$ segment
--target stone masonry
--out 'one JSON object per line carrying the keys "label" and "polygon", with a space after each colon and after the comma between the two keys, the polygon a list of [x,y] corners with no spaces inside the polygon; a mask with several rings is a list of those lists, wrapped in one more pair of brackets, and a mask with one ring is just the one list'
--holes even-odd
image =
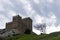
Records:
{"label": "stone masonry", "polygon": [[29,17],[22,19],[18,14],[17,16],[13,16],[13,21],[8,23],[6,23],[6,29],[9,30],[13,30],[18,31],[16,32],[22,34],[26,33],[27,34],[32,33],[32,19]]}

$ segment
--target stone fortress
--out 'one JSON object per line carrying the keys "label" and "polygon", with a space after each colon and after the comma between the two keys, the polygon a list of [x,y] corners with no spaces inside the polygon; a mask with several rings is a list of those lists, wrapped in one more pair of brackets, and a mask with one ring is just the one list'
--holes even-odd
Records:
{"label": "stone fortress", "polygon": [[32,19],[29,17],[23,19],[23,18],[18,15],[17,16],[13,16],[12,22],[10,22],[6,23],[6,28],[1,30],[0,31],[0,37],[6,37],[10,36],[10,37],[17,34],[29,34],[33,33],[32,30]]}
{"label": "stone fortress", "polygon": [[32,19],[29,17],[22,19],[18,14],[17,16],[13,16],[13,21],[11,22],[6,23],[6,29],[9,30],[14,30],[14,32],[21,34],[25,34],[23,33],[28,34],[32,33]]}

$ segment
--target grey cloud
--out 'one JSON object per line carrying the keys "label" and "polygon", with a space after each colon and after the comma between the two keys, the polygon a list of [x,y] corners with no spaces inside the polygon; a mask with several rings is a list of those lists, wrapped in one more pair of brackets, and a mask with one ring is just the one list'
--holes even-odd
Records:
{"label": "grey cloud", "polygon": [[[60,0],[54,0],[54,2],[52,3],[47,2],[47,0],[41,0],[39,4],[37,4],[32,0],[28,0],[31,6],[33,11],[35,11],[35,13],[30,17],[32,18],[34,22],[32,23],[34,24],[36,20],[35,21],[35,16],[38,15],[44,17],[45,19],[50,18],[47,16],[51,13],[49,12],[53,12],[53,13],[56,17],[57,23],[56,21],[57,27],[60,23]],[[2,3],[4,7],[4,11],[0,11],[0,14],[5,15],[3,16],[7,17],[8,20],[11,20],[11,15],[8,14],[8,11],[11,10],[15,12],[15,13],[20,15],[21,13],[23,16],[27,16],[30,15],[30,13],[27,15],[28,9],[27,12],[24,8],[24,4],[18,0],[11,0],[9,1],[13,4],[9,4],[9,2],[7,3],[2,1]],[[3,21],[4,21],[4,20],[3,19]],[[6,21],[6,20],[5,19],[5,21]]]}

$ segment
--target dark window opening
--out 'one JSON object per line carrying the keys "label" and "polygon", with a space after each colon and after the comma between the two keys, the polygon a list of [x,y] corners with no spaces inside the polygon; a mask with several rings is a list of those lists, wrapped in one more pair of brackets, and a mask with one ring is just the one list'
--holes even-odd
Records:
{"label": "dark window opening", "polygon": [[26,29],[24,33],[26,34],[30,34],[32,32],[28,29]]}

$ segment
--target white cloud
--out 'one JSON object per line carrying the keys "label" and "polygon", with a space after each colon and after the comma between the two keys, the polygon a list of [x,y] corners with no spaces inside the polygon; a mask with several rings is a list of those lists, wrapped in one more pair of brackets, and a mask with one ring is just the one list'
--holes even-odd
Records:
{"label": "white cloud", "polygon": [[18,0],[24,4],[28,3],[27,2],[27,0]]}
{"label": "white cloud", "polygon": [[[45,17],[38,15],[35,16],[35,21],[37,22],[34,22],[38,24],[39,23],[46,23],[47,25],[46,33],[48,34],[54,32],[58,31],[58,27],[57,29],[55,25],[56,21],[56,16],[53,14],[51,13],[47,16],[49,17]],[[38,30],[38,32],[39,32],[39,31]]]}
{"label": "white cloud", "polygon": [[48,19],[52,22],[50,23],[54,23],[52,24],[56,23],[56,16],[52,13],[50,13],[49,16],[50,19]]}
{"label": "white cloud", "polygon": [[55,1],[53,0],[47,0],[48,3],[53,3]]}
{"label": "white cloud", "polygon": [[49,17],[43,17],[43,22],[47,23],[46,24],[51,26],[52,24],[56,24],[57,17],[56,19],[56,17],[53,13],[49,13],[48,16]]}
{"label": "white cloud", "polygon": [[12,10],[8,10],[8,14],[11,18],[11,16],[16,16],[18,14]]}
{"label": "white cloud", "polygon": [[56,32],[60,31],[60,25],[56,26],[54,25],[50,25],[52,26],[47,26],[46,31],[47,34],[54,32]]}
{"label": "white cloud", "polygon": [[38,4],[40,3],[40,0],[34,0],[35,3]]}
{"label": "white cloud", "polygon": [[4,9],[2,5],[0,5],[0,11],[3,11]]}
{"label": "white cloud", "polygon": [[48,26],[46,29],[46,33],[48,34],[56,31],[57,27],[56,29],[55,25],[50,25],[52,26]]}
{"label": "white cloud", "polygon": [[[0,11],[1,13],[0,14],[2,14],[2,13],[4,14],[4,15],[0,15],[0,18],[1,20],[0,23],[1,23],[1,28],[5,27],[3,25],[5,25],[6,22],[10,21],[9,18],[5,17],[7,16],[11,18],[13,16],[17,15],[17,14],[21,15],[23,18],[28,16],[32,18],[34,22],[36,22],[36,25],[37,23],[42,23],[44,22],[47,23],[48,26],[48,29],[47,29],[48,31],[47,31],[49,33],[49,32],[53,32],[53,31],[55,32],[58,29],[58,32],[60,30],[59,24],[56,30],[56,26],[55,27],[56,19],[58,18],[56,16],[54,13],[50,12],[51,11],[50,8],[52,8],[53,11],[56,12],[55,10],[57,7],[55,8],[55,5],[51,5],[51,3],[53,3],[54,2],[54,0],[33,0],[33,1],[32,0],[30,1],[30,0],[13,0],[12,2],[11,0],[0,0]],[[42,14],[45,15],[45,14],[48,15],[48,17],[42,16],[40,15],[40,11]],[[39,10],[37,9],[37,7],[39,7]],[[23,11],[21,11],[19,9],[22,9]],[[24,16],[23,14],[27,15],[27,16]],[[5,4],[9,4],[9,5],[5,5]],[[48,7],[46,7],[47,5],[48,4]],[[23,12],[24,10],[26,13]],[[21,3],[22,5],[19,5]],[[55,8],[54,11],[53,8]],[[19,13],[16,13],[18,11]],[[7,14],[6,16],[5,13]],[[15,3],[17,4],[15,5]],[[19,8],[21,6],[21,8]],[[4,11],[5,13],[3,13]],[[49,11],[50,13],[48,13]],[[37,31],[34,29],[35,31]],[[55,29],[54,31],[53,29]],[[13,9],[12,6],[13,6]],[[16,1],[18,1],[16,2]],[[11,5],[9,6],[9,5]],[[16,5],[18,5],[16,6]],[[49,27],[51,27],[49,28]],[[31,1],[32,1],[32,2]],[[59,1],[58,1],[59,2]],[[48,2],[48,3],[47,3]],[[34,3],[35,3],[35,4]],[[55,3],[56,4],[56,3]],[[40,5],[41,4],[41,5]],[[8,7],[7,6],[8,6]],[[34,7],[35,6],[35,7]],[[17,7],[18,7],[18,8]],[[36,8],[36,9],[35,8]],[[20,11],[20,12],[19,12]],[[20,13],[21,12],[21,13]],[[46,13],[47,13],[47,14]],[[57,14],[57,13],[56,13]],[[49,15],[48,15],[49,14]],[[1,22],[2,22],[2,23]],[[50,25],[50,26],[49,26]],[[2,26],[3,26],[3,27]],[[53,26],[53,27],[52,27]],[[53,31],[52,31],[53,30]],[[37,32],[36,33],[37,33]],[[39,34],[39,33],[38,34]]]}
{"label": "white cloud", "polygon": [[56,26],[55,25],[57,21],[55,20],[57,20],[55,15],[51,12],[52,13],[49,13],[47,18],[45,18],[46,20],[45,21],[47,24],[46,32],[47,34],[58,31],[58,26],[60,25]]}
{"label": "white cloud", "polygon": [[37,14],[36,13],[35,18],[36,24],[41,23],[44,23],[42,22],[43,18],[43,17]]}
{"label": "white cloud", "polygon": [[32,9],[31,5],[29,4],[28,4],[24,6],[25,10],[31,11]]}
{"label": "white cloud", "polygon": [[4,11],[4,8],[2,3],[0,3],[0,11]]}
{"label": "white cloud", "polygon": [[26,2],[25,4],[24,2],[24,7],[23,7],[26,12],[26,14],[30,17],[32,17],[34,15],[35,11],[35,9],[34,11],[30,3],[30,2],[25,0]]}
{"label": "white cloud", "polygon": [[24,14],[19,13],[19,14],[22,18],[26,18],[27,16],[22,15]]}
{"label": "white cloud", "polygon": [[0,15],[0,29],[4,29],[6,25],[6,22],[10,21],[5,15],[1,14]]}
{"label": "white cloud", "polygon": [[12,0],[2,0],[3,3],[6,3],[10,5],[13,5],[11,1]]}
{"label": "white cloud", "polygon": [[33,28],[33,32],[34,32],[39,35],[41,32],[40,31],[35,29],[36,28]]}

